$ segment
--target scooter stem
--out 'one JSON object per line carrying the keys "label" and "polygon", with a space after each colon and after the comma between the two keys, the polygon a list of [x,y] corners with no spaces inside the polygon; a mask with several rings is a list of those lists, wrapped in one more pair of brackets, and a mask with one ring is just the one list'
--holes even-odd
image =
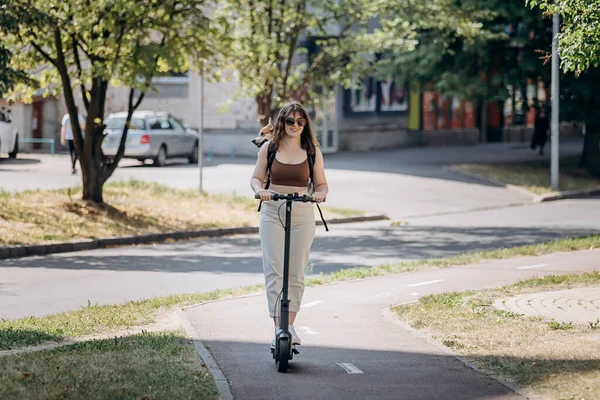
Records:
{"label": "scooter stem", "polygon": [[283,331],[288,332],[289,320],[289,303],[288,294],[289,272],[290,241],[291,239],[291,222],[292,204],[292,200],[286,200],[286,212],[285,235],[284,260],[283,277],[283,282],[281,306],[281,310],[280,327]]}

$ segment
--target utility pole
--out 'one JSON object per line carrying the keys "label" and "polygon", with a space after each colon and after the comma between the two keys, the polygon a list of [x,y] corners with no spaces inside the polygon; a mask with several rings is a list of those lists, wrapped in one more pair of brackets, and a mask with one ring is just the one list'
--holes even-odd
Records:
{"label": "utility pole", "polygon": [[560,71],[558,50],[560,23],[560,16],[557,12],[553,17],[553,30],[552,53],[551,97],[552,99],[551,124],[551,184],[552,190],[559,191],[559,102],[559,77]]}
{"label": "utility pole", "polygon": [[198,150],[198,158],[199,180],[199,190],[202,194],[203,190],[203,141],[204,119],[204,73],[202,70],[201,75],[200,98],[200,122],[199,127]]}

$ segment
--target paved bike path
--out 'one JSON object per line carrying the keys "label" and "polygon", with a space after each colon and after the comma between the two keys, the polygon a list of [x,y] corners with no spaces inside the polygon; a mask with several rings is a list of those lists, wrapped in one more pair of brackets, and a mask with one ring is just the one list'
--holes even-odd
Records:
{"label": "paved bike path", "polygon": [[[534,276],[600,269],[600,250],[590,250],[568,253],[560,253],[539,257],[525,257],[443,269],[409,273],[306,289],[302,309],[296,324],[303,343],[287,374],[277,373],[268,346],[273,334],[272,325],[266,314],[265,294],[204,304],[187,309],[185,315],[224,373],[235,399],[270,399],[284,397],[292,399],[515,399],[523,397],[489,377],[467,367],[447,352],[409,331],[390,316],[388,310],[389,305],[415,301],[419,296],[446,291],[492,287]],[[351,374],[339,366],[343,363],[351,364],[363,373]]]}

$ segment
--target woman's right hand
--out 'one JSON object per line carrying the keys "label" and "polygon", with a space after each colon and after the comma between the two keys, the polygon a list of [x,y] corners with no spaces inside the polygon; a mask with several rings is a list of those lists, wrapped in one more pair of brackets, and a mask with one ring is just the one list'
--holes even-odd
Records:
{"label": "woman's right hand", "polygon": [[256,192],[257,195],[259,195],[262,201],[267,201],[271,200],[271,192],[265,189],[261,189]]}

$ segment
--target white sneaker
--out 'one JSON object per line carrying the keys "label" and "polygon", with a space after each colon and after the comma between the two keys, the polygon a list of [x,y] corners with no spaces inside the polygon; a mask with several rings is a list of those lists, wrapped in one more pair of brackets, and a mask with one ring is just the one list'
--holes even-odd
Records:
{"label": "white sneaker", "polygon": [[292,337],[292,345],[301,345],[301,341],[296,332],[294,326],[290,325],[289,325],[288,329]]}

